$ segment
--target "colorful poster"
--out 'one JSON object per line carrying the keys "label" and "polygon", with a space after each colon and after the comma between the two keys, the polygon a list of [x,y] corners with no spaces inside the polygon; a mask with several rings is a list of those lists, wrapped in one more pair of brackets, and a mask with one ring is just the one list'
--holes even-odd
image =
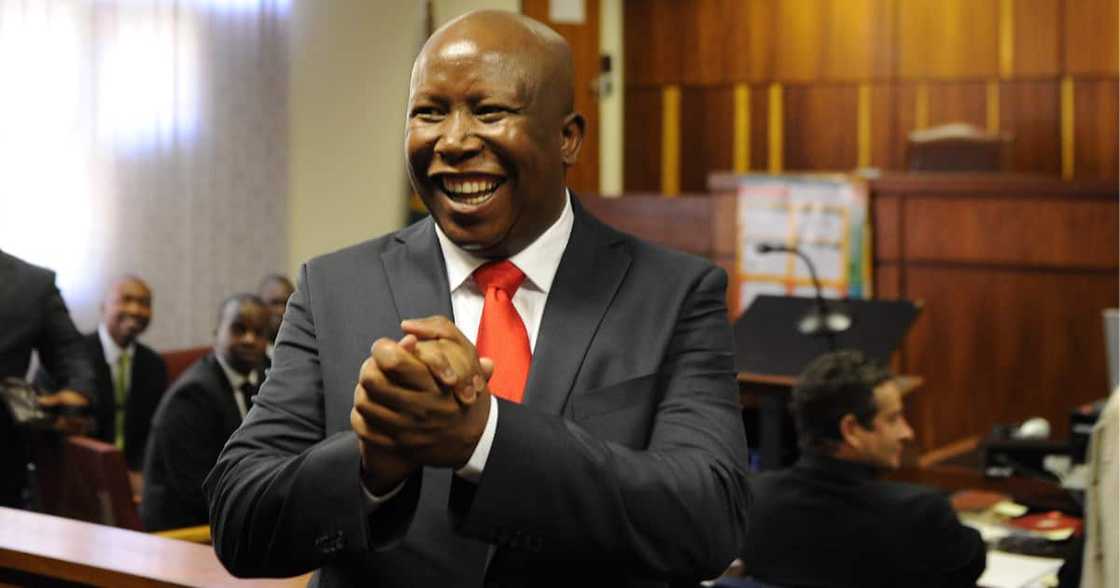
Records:
{"label": "colorful poster", "polygon": [[813,261],[825,298],[867,298],[871,297],[867,187],[863,179],[847,176],[765,176],[743,176],[738,189],[738,236],[737,261],[740,309],[746,309],[755,296],[762,294],[813,297],[814,290],[807,265],[796,255],[779,251],[759,252],[759,245],[797,248]]}

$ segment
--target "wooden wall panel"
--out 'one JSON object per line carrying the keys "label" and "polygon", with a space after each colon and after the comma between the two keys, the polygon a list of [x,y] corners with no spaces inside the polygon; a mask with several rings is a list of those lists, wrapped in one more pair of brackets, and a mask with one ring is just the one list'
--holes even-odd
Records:
{"label": "wooden wall panel", "polygon": [[983,129],[987,127],[987,85],[983,82],[939,82],[929,84],[929,122],[931,126],[960,122],[966,122]]}
{"label": "wooden wall panel", "polygon": [[871,166],[883,169],[897,169],[902,167],[904,163],[903,150],[904,145],[900,146],[897,141],[898,135],[897,127],[898,122],[895,110],[897,95],[894,85],[887,83],[871,84]]}
{"label": "wooden wall panel", "polygon": [[630,1],[624,3],[624,14],[625,72],[627,84],[668,84],[679,83],[681,75],[684,37],[682,23],[683,8],[689,4],[672,0],[643,0],[638,2]]}
{"label": "wooden wall panel", "polygon": [[852,85],[819,85],[807,86],[797,85],[784,88],[784,168],[792,171],[807,170],[821,170],[844,171],[854,169],[857,163],[857,88]]}
{"label": "wooden wall panel", "polygon": [[733,131],[730,122],[733,118],[733,90],[728,87],[684,87],[681,93],[681,191],[704,193],[707,189],[707,178],[711,172],[732,169]]}
{"label": "wooden wall panel", "polygon": [[727,39],[728,82],[759,82],[773,79],[774,70],[775,4],[770,0],[737,0],[731,2],[726,18],[731,24]]}
{"label": "wooden wall panel", "polygon": [[[1120,210],[1116,201],[1035,199],[1009,192],[1006,198],[985,198],[964,202],[959,199],[939,197],[910,197],[905,206],[902,223],[906,227],[904,252],[908,260],[966,263],[1003,264],[1020,267],[1070,267],[1108,270],[1118,266],[1117,239],[1120,235]],[[947,239],[946,227],[951,227],[952,237]],[[962,214],[962,207],[967,207],[968,214]]]}
{"label": "wooden wall panel", "polygon": [[898,196],[877,196],[871,202],[871,209],[873,232],[873,249],[875,253],[875,260],[881,262],[897,262],[903,258],[903,241],[902,237],[903,223],[901,200]]}
{"label": "wooden wall panel", "polygon": [[695,0],[681,4],[683,36],[681,77],[684,84],[717,84],[726,80],[728,35],[732,24],[728,17],[731,0]]}
{"label": "wooden wall panel", "polygon": [[811,81],[819,78],[824,50],[823,43],[825,39],[825,16],[826,0],[787,0],[776,3],[774,51],[775,66],[774,79],[785,82]]}
{"label": "wooden wall panel", "polygon": [[823,48],[821,79],[839,81],[851,81],[889,78],[894,70],[895,42],[895,30],[897,6],[895,0],[828,0],[824,13],[825,23],[825,36]]}
{"label": "wooden wall panel", "polygon": [[631,121],[642,121],[642,124],[630,123],[624,126],[625,142],[626,148],[623,183],[625,192],[660,192],[661,164],[661,89],[656,87],[641,88],[628,87],[625,96],[625,108]]}
{"label": "wooden wall panel", "polygon": [[926,386],[912,398],[908,412],[913,415],[921,445],[927,450],[970,435],[986,433],[993,423],[1010,422],[1041,414],[1050,419],[1057,439],[1069,434],[1065,417],[1072,406],[1108,395],[1100,310],[1117,304],[1116,275],[1089,275],[1001,271],[991,269],[910,267],[905,278],[907,298],[925,300],[923,312],[907,340],[905,361],[909,372],[923,374]]}
{"label": "wooden wall panel", "polygon": [[1040,80],[1036,81],[1013,81],[1000,83],[1000,129],[1011,134],[1010,155],[1008,162],[1011,171],[1041,173],[1056,175],[1060,173],[1061,165],[1060,95],[1059,81],[1055,80]]}
{"label": "wooden wall panel", "polygon": [[1062,0],[1013,0],[1013,46],[1012,73],[1016,76],[1057,76],[1061,70],[1061,31],[1057,23],[1061,23],[1062,13]]}
{"label": "wooden wall panel", "polygon": [[996,77],[998,70],[998,0],[906,0],[899,3],[899,50],[898,75],[905,79],[939,78],[944,79]]}
{"label": "wooden wall panel", "polygon": [[1118,22],[1120,19],[1119,0],[1065,0],[1064,37],[1065,72],[1073,74],[1093,74],[1116,75],[1118,71]]}
{"label": "wooden wall panel", "polygon": [[1118,115],[1118,80],[1114,79],[1077,81],[1074,85],[1074,134],[1075,156],[1074,172],[1077,177],[1092,178],[1116,177],[1118,173],[1117,161],[1120,156],[1118,149],[1120,122]]}
{"label": "wooden wall panel", "polygon": [[764,171],[768,169],[769,155],[768,147],[769,141],[769,127],[768,123],[769,101],[769,94],[767,86],[750,86],[750,93],[750,169],[754,171]]}

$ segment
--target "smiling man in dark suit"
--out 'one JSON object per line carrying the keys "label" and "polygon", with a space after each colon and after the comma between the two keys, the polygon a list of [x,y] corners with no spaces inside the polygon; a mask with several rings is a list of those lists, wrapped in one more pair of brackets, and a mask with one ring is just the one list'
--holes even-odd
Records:
{"label": "smiling man in dark suit", "polygon": [[565,170],[577,160],[585,122],[573,109],[571,50],[559,35],[534,20],[510,13],[483,11],[462,16],[433,34],[416,60],[412,75],[405,143],[412,183],[433,215],[399,232],[312,260],[304,266],[279,334],[273,368],[257,402],[207,480],[216,550],[228,568],[238,575],[286,575],[321,568],[316,581],[328,586],[631,585],[656,586],[717,575],[734,557],[747,510],[746,451],[733,370],[732,340],[725,307],[726,274],[706,261],[646,244],[597,222],[565,189]]}
{"label": "smiling man in dark suit", "polygon": [[146,530],[153,531],[207,524],[208,520],[202,482],[229,436],[242,421],[263,378],[262,365],[265,347],[268,340],[269,310],[259,298],[250,294],[239,294],[230,297],[221,305],[213,352],[200,359],[179,377],[160,403],[153,420],[144,468],[145,480],[141,505],[141,519]]}

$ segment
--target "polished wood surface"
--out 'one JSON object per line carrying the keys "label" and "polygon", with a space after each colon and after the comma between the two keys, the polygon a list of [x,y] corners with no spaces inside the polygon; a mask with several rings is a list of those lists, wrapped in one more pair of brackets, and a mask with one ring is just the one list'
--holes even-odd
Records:
{"label": "polished wood surface", "polygon": [[[857,97],[861,86],[870,89],[869,159],[869,165],[887,170],[904,170],[906,138],[911,131],[949,122],[967,122],[1011,137],[1005,171],[1059,175],[1062,171],[1063,137],[1068,136],[1073,160],[1067,167],[1070,178],[1117,178],[1118,130],[1117,0],[694,0],[625,0],[626,91],[624,188],[628,191],[662,191],[660,88],[679,85],[685,99],[679,161],[682,192],[703,191],[702,172],[719,170],[736,150],[731,117],[734,84],[749,84],[750,171],[769,170],[767,147],[771,133],[781,136],[783,171],[847,171],[861,164],[856,128],[861,106]],[[780,84],[783,115],[775,128],[767,115],[770,84]],[[1063,133],[1060,85],[1071,79],[1070,131]]]}
{"label": "polished wood surface", "polygon": [[211,587],[259,586],[292,587],[306,585],[308,578],[241,580],[233,577],[220,565],[211,547],[126,530],[0,507],[0,568],[19,571],[37,576],[96,586],[124,587],[137,586],[186,586]]}

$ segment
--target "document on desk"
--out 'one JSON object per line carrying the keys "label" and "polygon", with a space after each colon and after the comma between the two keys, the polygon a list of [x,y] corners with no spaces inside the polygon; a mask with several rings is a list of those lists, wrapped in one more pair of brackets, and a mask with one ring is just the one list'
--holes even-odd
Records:
{"label": "document on desk", "polygon": [[1060,559],[1047,558],[1019,555],[993,550],[988,552],[986,569],[977,582],[978,586],[985,588],[1032,588],[1044,586],[1043,580],[1056,574],[1064,561]]}

